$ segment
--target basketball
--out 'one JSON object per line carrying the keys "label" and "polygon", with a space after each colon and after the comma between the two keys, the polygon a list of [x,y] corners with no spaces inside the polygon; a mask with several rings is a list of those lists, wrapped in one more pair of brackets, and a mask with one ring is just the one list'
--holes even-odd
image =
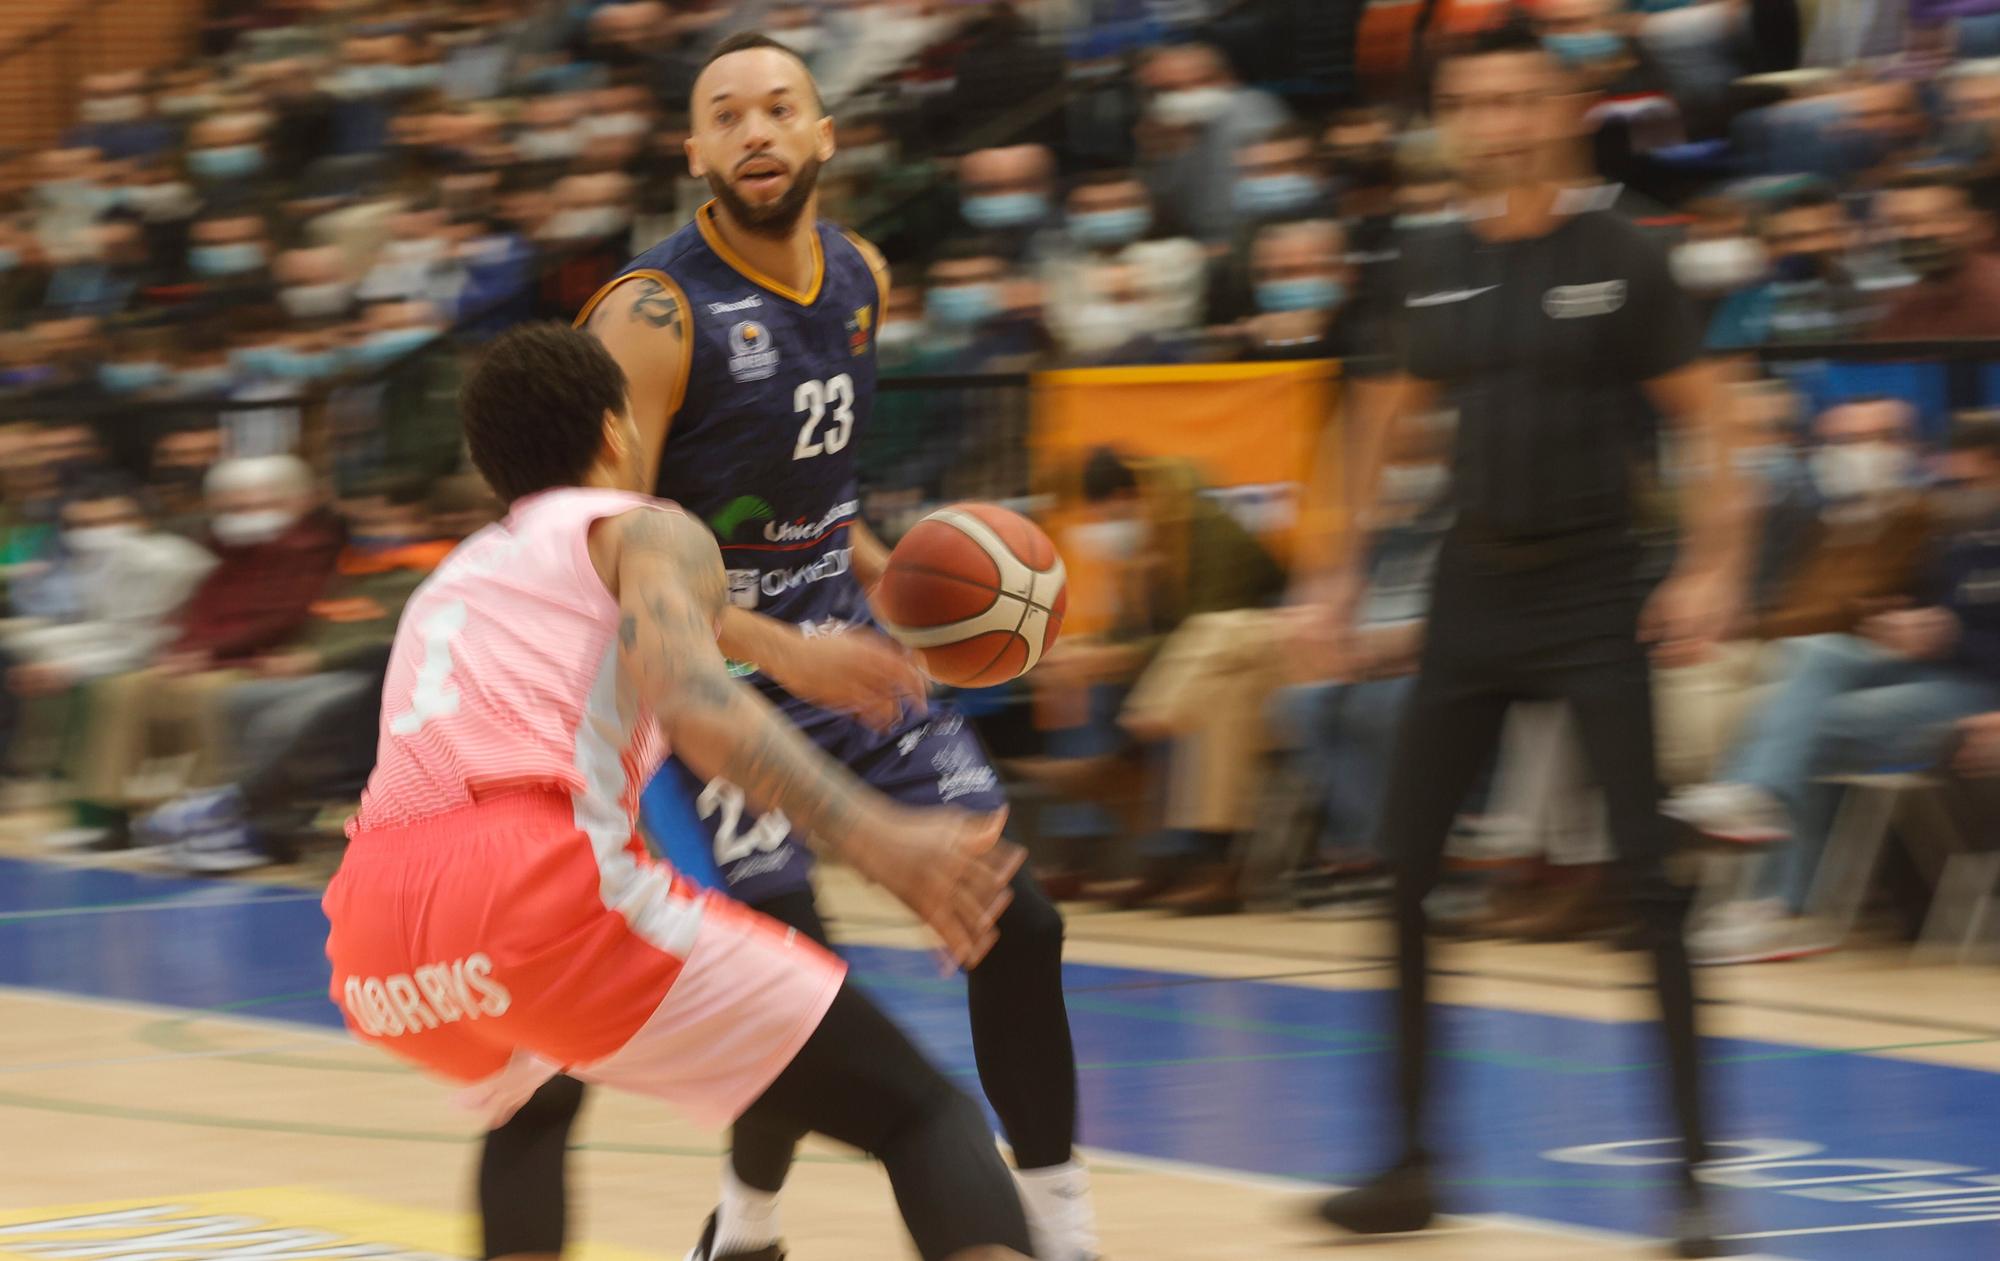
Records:
{"label": "basketball", "polygon": [[957,687],[991,687],[1021,676],[1036,665],[1057,640],[1066,608],[1066,569],[1052,542],[1038,526],[1019,514],[992,504],[966,503],[940,509],[921,520],[896,546],[873,598],[890,634],[916,654],[924,671],[938,682]]}

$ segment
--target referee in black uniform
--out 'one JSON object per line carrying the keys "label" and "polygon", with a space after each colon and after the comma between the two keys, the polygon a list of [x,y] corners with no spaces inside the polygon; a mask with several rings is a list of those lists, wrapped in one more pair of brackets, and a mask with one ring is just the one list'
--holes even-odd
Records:
{"label": "referee in black uniform", "polygon": [[[1627,220],[1563,189],[1555,173],[1580,124],[1581,97],[1559,64],[1525,28],[1508,23],[1447,51],[1433,80],[1435,120],[1468,189],[1466,221],[1413,233],[1404,243],[1391,374],[1358,391],[1360,503],[1370,503],[1385,432],[1400,418],[1448,404],[1458,412],[1453,484],[1456,521],[1440,554],[1420,673],[1397,743],[1382,816],[1383,850],[1395,860],[1403,1158],[1369,1184],[1324,1201],[1321,1216],[1351,1231],[1385,1233],[1423,1229],[1435,1213],[1425,1115],[1430,1088],[1426,896],[1435,886],[1448,831],[1474,780],[1495,752],[1507,707],[1517,699],[1567,701],[1605,799],[1625,891],[1651,951],[1661,1011],[1671,1105],[1686,1147],[1673,1228],[1678,1256],[1719,1255],[1693,1169],[1706,1155],[1692,988],[1682,932],[1688,897],[1663,874],[1667,834],[1659,815],[1648,657],[1685,660],[1719,635],[1735,607],[1746,525],[1731,467],[1720,386],[1696,358],[1700,341],[1692,307],[1671,279],[1663,249]],[[1635,479],[1651,466],[1660,423],[1678,426],[1695,471],[1685,497],[1689,520],[1672,575],[1648,592],[1634,528]],[[1327,592],[1337,634],[1352,625],[1367,539],[1352,536]]]}

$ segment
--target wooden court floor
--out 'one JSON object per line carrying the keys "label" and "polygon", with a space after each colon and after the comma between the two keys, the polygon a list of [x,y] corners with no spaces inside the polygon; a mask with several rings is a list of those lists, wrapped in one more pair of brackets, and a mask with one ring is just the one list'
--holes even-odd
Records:
{"label": "wooden court floor", "polygon": [[[194,923],[201,897],[187,910],[134,904],[81,919],[58,903],[0,914],[0,961],[13,983],[0,992],[0,1256],[162,1261],[216,1257],[473,1255],[468,1209],[473,1128],[436,1086],[328,1030],[264,1015],[255,1000],[215,1010],[76,993],[67,983],[36,981],[35,952],[46,952],[50,978],[78,942],[118,938],[117,949],[143,952]],[[1638,1219],[1617,1230],[1492,1211],[1457,1219],[1428,1235],[1389,1242],[1337,1241],[1302,1218],[1313,1188],[1296,1174],[1261,1172],[1240,1156],[1204,1159],[1203,1124],[1224,1124],[1244,1142],[1227,1093],[1204,1099],[1204,1077],[1147,1078],[1103,1093],[1086,1072],[1085,1103],[1110,1098],[1138,1117],[1092,1157],[1106,1261],[1377,1256],[1415,1261],[1560,1261],[1657,1256]],[[1794,964],[1705,973],[1710,1035],[1797,1047],[1802,1067],[1834,1059],[1855,1074],[1959,1073],[1977,1085],[2000,1071],[1999,993],[1994,970],[1913,965],[1904,951],[1879,948]],[[1211,995],[1253,985],[1289,1003],[1382,986],[1380,926],[1260,915],[1198,921],[1078,910],[1071,918],[1069,960],[1093,971],[1072,1001],[1073,1012],[1111,1011],[1102,976]],[[713,1202],[721,1143],[646,1101],[598,1095],[579,1129],[573,1214],[585,1258],[680,1258]],[[1646,1016],[1641,962],[1589,946],[1451,946],[1439,997],[1480,1011],[1556,1021],[1555,1029],[1614,1026]],[[853,1261],[907,1256],[880,1171],[831,1146],[810,1147],[784,1199],[786,1240],[796,1261]],[[1745,1191],[1743,1256],[2000,1258],[2000,1194],[1965,1199],[1972,1221],[1927,1231],[1863,1220],[1790,1232],[1784,1212],[1764,1213]],[[1291,1052],[1257,1052],[1261,1017],[1236,1013],[1199,1031],[1216,1076],[1241,1085],[1246,1060],[1259,1088],[1284,1088]],[[844,944],[920,948],[919,933],[877,895],[835,874],[825,890]],[[190,955],[185,968],[239,970],[242,993],[297,994],[298,980],[255,950],[215,950]],[[1142,1151],[1164,1114],[1185,1117],[1171,1160]],[[276,889],[263,914],[312,914],[311,899]],[[1080,1025],[1080,1057],[1104,1060]]]}

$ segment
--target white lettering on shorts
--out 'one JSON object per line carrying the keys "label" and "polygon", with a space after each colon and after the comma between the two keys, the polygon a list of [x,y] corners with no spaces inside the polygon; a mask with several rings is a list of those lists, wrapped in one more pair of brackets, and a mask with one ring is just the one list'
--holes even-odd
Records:
{"label": "white lettering on shorts", "polygon": [[485,953],[474,953],[460,959],[418,967],[411,972],[379,977],[348,976],[342,988],[342,1005],[356,1026],[367,1036],[382,1038],[417,1033],[447,1024],[502,1016],[511,1006],[513,998],[505,986],[492,978],[493,964]]}

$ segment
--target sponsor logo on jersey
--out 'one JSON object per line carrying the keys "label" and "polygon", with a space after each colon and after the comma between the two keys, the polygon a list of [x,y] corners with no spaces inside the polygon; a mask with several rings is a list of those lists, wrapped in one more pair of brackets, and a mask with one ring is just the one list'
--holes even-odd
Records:
{"label": "sponsor logo on jersey", "polygon": [[1623,279],[1597,283],[1555,287],[1545,293],[1542,304],[1546,315],[1556,319],[1584,318],[1611,314],[1623,308],[1627,294],[1627,284]]}
{"label": "sponsor logo on jersey", "polygon": [[744,320],[734,325],[728,335],[730,350],[729,371],[735,382],[744,383],[768,379],[776,373],[779,357],[767,327],[754,320]]}
{"label": "sponsor logo on jersey", "polygon": [[816,541],[838,524],[858,514],[859,502],[851,500],[836,504],[821,518],[811,523],[801,518],[787,523],[769,522],[764,526],[763,535],[766,540],[775,543],[795,543]]}
{"label": "sponsor logo on jersey", "polygon": [[753,294],[738,301],[727,303],[716,302],[707,304],[707,309],[711,315],[720,315],[761,308],[763,304],[761,298]]}
{"label": "sponsor logo on jersey", "polygon": [[767,570],[760,573],[758,586],[763,596],[775,598],[799,587],[845,575],[851,571],[852,548],[840,548],[829,552],[814,562],[793,568]]}
{"label": "sponsor logo on jersey", "polygon": [[765,499],[752,495],[745,495],[734,498],[708,520],[709,526],[718,539],[724,542],[732,540],[744,524],[755,521],[769,521],[775,516],[774,511]]}
{"label": "sponsor logo on jersey", "polygon": [[847,322],[846,327],[849,335],[851,354],[856,357],[864,356],[870,347],[872,319],[872,307],[857,308]]}
{"label": "sponsor logo on jersey", "polygon": [[[848,574],[851,570],[852,548],[842,548],[831,551],[810,563],[786,569],[728,569],[729,600],[738,607],[750,610],[757,609],[763,597],[776,598],[797,588]],[[801,629],[811,638],[837,633],[826,627],[814,628],[809,624]]]}
{"label": "sponsor logo on jersey", "polygon": [[758,602],[758,584],[761,571],[754,569],[728,569],[727,574],[730,601],[737,606],[746,609],[754,609]]}

